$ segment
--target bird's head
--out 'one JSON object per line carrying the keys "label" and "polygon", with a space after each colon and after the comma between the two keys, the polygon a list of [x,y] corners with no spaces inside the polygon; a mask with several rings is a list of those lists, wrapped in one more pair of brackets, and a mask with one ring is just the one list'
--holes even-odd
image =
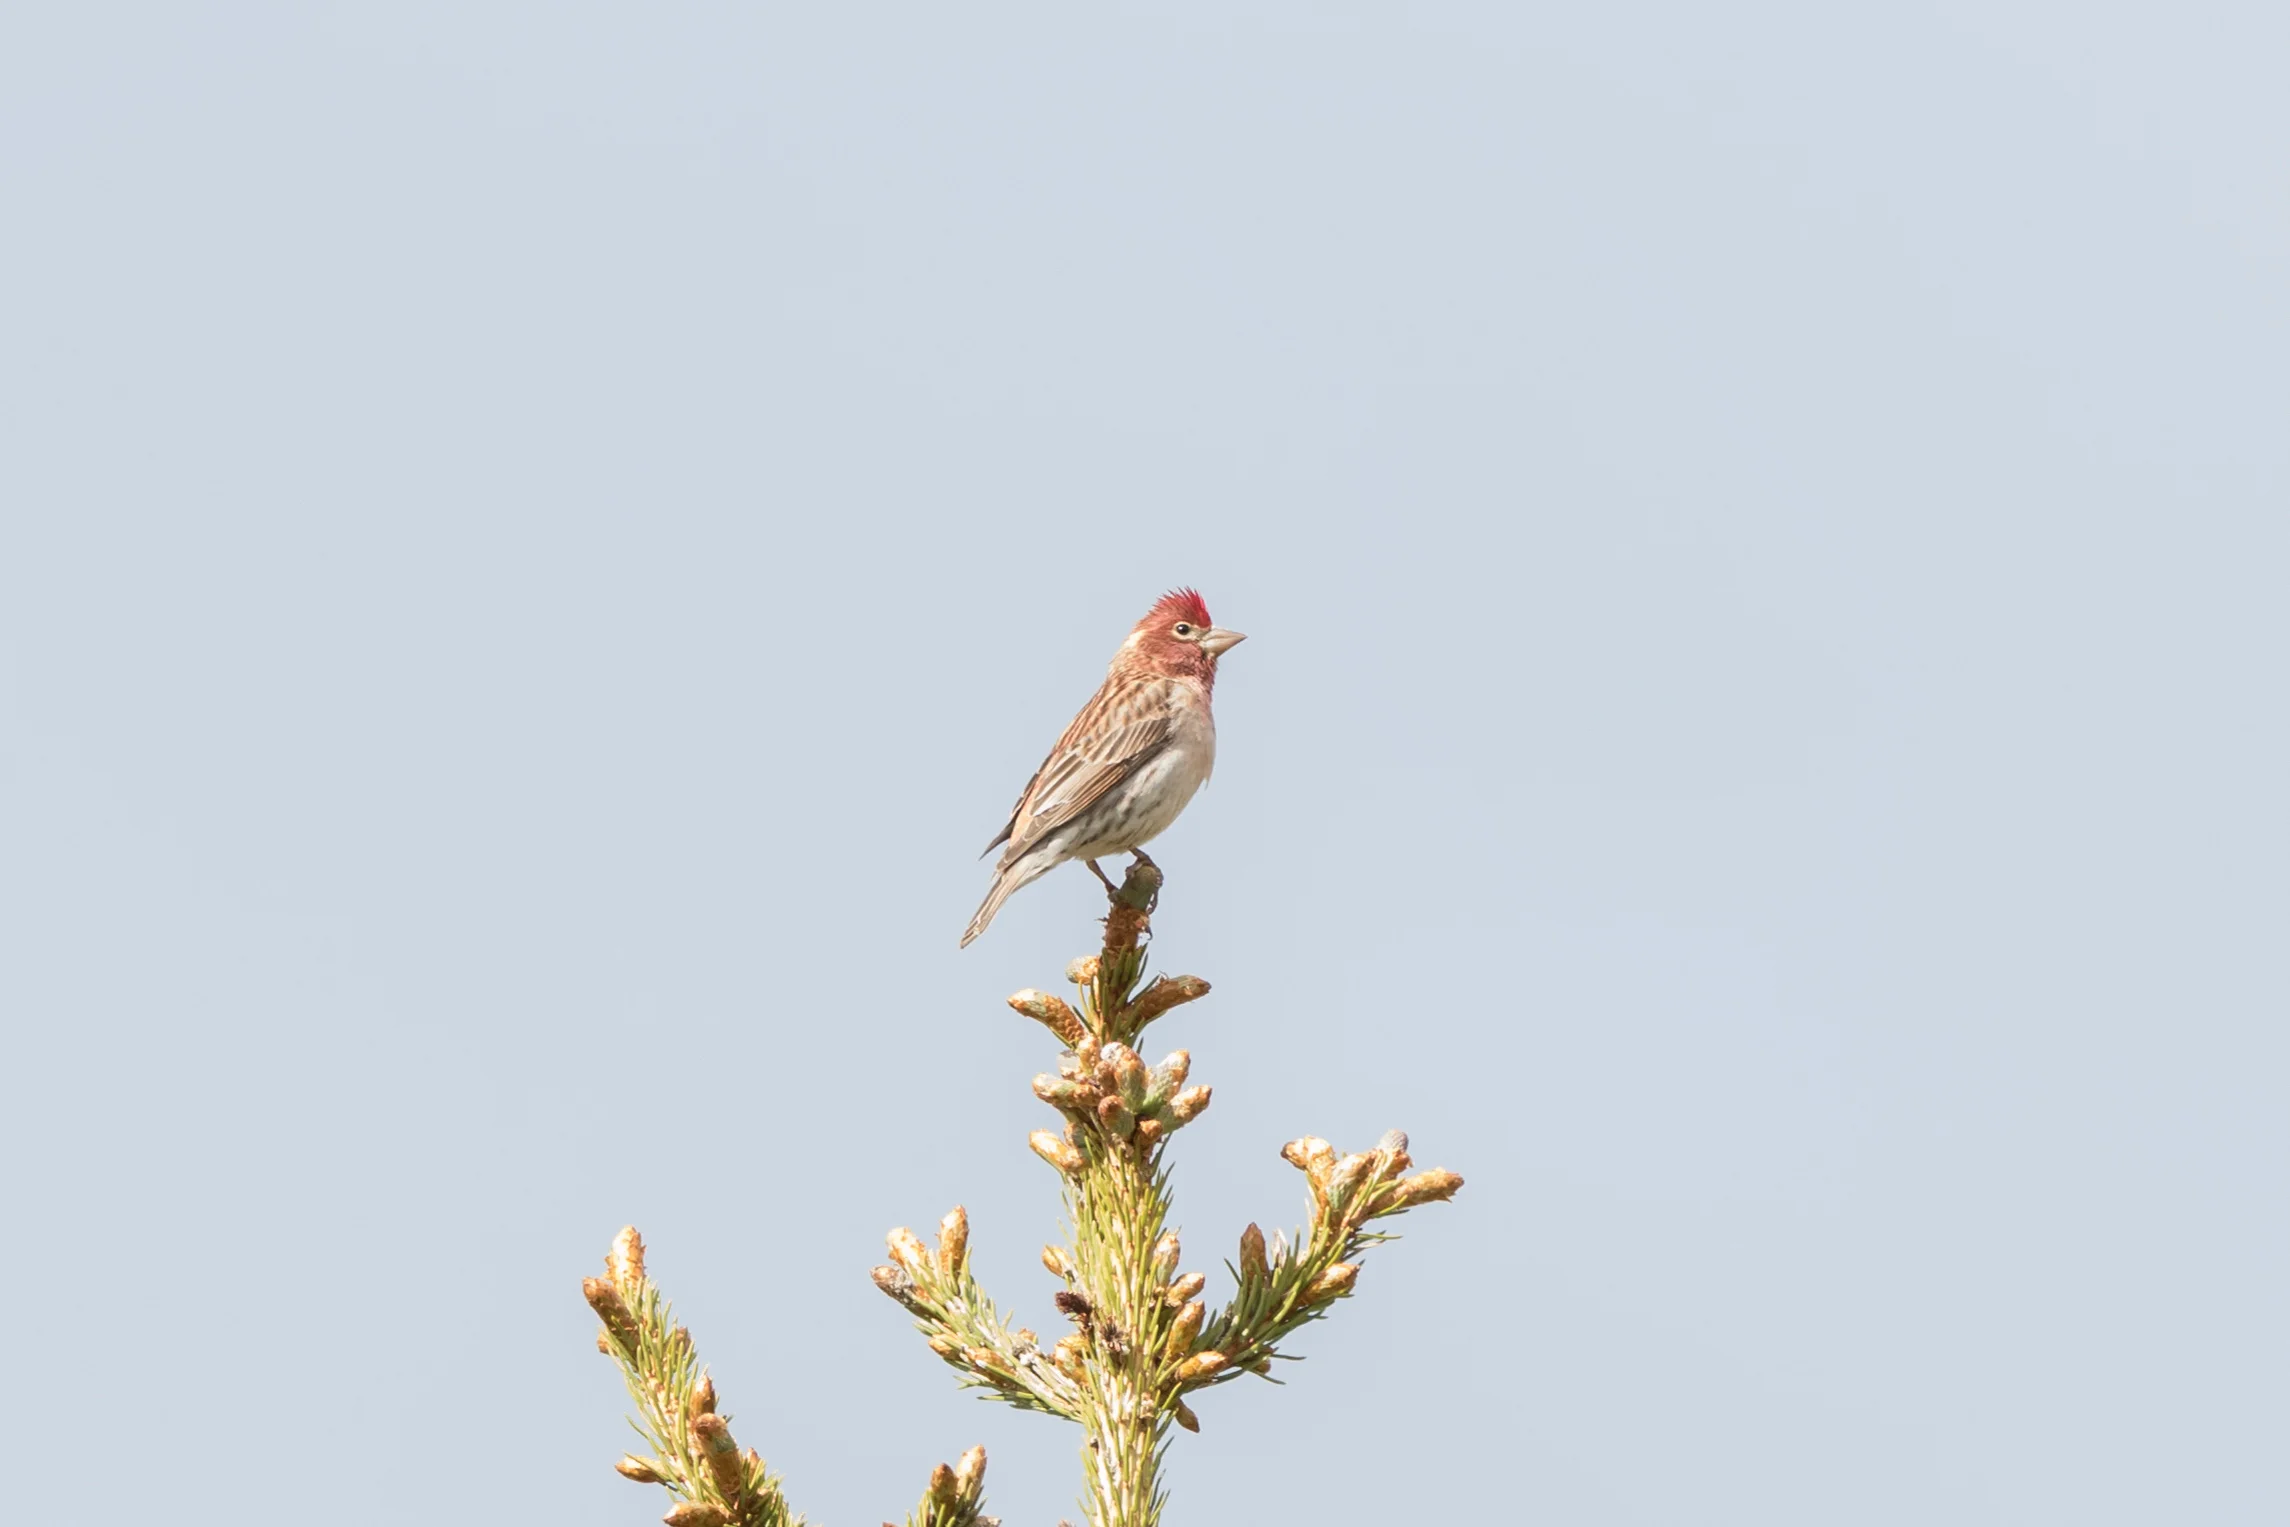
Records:
{"label": "bird's head", "polygon": [[1116,660],[1133,662],[1163,674],[1195,678],[1206,686],[1213,683],[1218,657],[1246,638],[1243,633],[1216,627],[1200,594],[1190,589],[1180,589],[1164,595],[1132,630]]}

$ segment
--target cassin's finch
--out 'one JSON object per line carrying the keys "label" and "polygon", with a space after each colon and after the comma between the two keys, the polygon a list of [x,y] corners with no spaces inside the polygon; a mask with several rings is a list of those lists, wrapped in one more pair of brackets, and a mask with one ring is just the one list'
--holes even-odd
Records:
{"label": "cassin's finch", "polygon": [[1199,594],[1184,589],[1165,595],[1125,638],[1102,686],[1071,723],[1020,796],[1008,822],[986,851],[1002,846],[995,883],[961,938],[965,947],[985,930],[1009,895],[1063,863],[1079,859],[1112,888],[1095,861],[1101,856],[1138,849],[1170,826],[1211,773],[1215,744],[1211,698],[1219,656],[1244,639],[1241,633],[1216,628]]}

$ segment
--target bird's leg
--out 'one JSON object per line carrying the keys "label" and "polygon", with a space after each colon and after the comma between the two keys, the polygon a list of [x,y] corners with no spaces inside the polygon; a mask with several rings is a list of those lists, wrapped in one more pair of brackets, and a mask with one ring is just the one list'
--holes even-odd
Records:
{"label": "bird's leg", "polygon": [[1133,857],[1132,861],[1133,865],[1143,865],[1149,868],[1157,870],[1157,864],[1147,856],[1141,848],[1134,848],[1130,850]]}
{"label": "bird's leg", "polygon": [[1089,869],[1101,882],[1107,890],[1110,896],[1117,893],[1118,887],[1108,878],[1095,859],[1084,860]]}

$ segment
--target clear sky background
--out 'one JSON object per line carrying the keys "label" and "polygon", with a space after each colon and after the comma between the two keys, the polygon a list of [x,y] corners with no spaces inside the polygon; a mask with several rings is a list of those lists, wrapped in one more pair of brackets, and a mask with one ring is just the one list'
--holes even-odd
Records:
{"label": "clear sky background", "polygon": [[1310,1131],[1356,1148],[1395,1124],[1470,1186],[1378,1254],[1285,1388],[1224,1387],[1175,1446],[1173,1523],[2279,1524],[2290,1516],[2287,576],[2290,548],[2290,11],[2277,4],[958,7],[18,5],[0,26],[0,961],[7,1308],[0,1519],[642,1524],[666,1503],[608,1472],[628,1433],[577,1282],[634,1220],[738,1419],[819,1522],[901,1516],[933,1463],[985,1442],[991,1505],[1014,1527],[1075,1513],[1075,1432],[967,1398],[865,1277],[886,1230],[968,1204],[988,1286],[1047,1331],[1054,1179],[1025,1149],[1046,1038],[1001,1005],[1088,947],[1102,896],[1078,867],[1033,886],[959,954],[988,836],[1135,616],[1176,582],[1252,638],[1224,663],[1218,776],[1166,839],[1159,958],[1217,988],[1157,1032],[1217,1094],[1174,1152],[1188,1263],[1218,1273],[1243,1223],[1302,1217],[1280,1141]]}

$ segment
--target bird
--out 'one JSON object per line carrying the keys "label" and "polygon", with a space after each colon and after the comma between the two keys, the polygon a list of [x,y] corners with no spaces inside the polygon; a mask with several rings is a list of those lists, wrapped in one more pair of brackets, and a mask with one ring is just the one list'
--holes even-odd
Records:
{"label": "bird", "polygon": [[1216,627],[1200,594],[1187,587],[1165,594],[1132,629],[1113,657],[1104,683],[1069,724],[1018,799],[1004,827],[984,852],[1001,848],[994,883],[960,939],[965,948],[983,932],[1011,894],[1062,864],[1081,859],[1111,892],[1116,888],[1095,861],[1104,855],[1133,852],[1168,828],[1211,774],[1215,748],[1211,698],[1220,657],[1245,638],[1243,633]]}

